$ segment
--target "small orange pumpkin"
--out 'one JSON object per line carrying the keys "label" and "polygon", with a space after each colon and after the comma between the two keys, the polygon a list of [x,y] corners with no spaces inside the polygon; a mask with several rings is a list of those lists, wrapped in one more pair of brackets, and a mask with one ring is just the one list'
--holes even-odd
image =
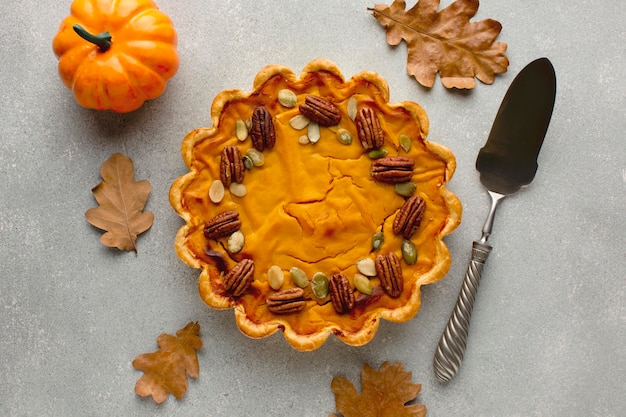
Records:
{"label": "small orange pumpkin", "polygon": [[71,6],[71,13],[63,21],[53,41],[53,50],[59,61],[59,73],[63,83],[72,91],[79,105],[98,110],[110,110],[123,113],[138,109],[147,100],[156,98],[165,92],[167,82],[178,71],[177,35],[170,17],[160,11],[152,0],[74,0]]}

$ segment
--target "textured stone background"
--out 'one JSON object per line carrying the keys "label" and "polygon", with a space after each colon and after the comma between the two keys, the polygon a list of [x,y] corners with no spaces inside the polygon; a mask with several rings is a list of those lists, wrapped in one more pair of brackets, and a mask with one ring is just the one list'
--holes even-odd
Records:
{"label": "textured stone background", "polygon": [[[623,5],[617,1],[483,0],[475,20],[494,18],[503,24],[500,41],[508,43],[509,71],[490,85],[479,84],[472,92],[448,91],[438,82],[428,90],[406,75],[406,47],[388,47],[384,31],[367,10],[374,1],[253,1],[159,0],[158,5],[172,17],[179,35],[180,70],[162,97],[127,115],[100,113],[80,108],[58,78],[51,40],[69,9],[70,1],[29,0],[0,4],[0,95],[3,107],[0,134],[0,416],[325,416],[335,409],[330,384],[333,375],[343,375],[358,384],[361,365],[401,361],[423,387],[418,401],[427,405],[431,417],[478,416],[624,416],[626,244],[626,116],[626,36]],[[234,88],[250,91],[255,74],[267,64],[279,63],[299,72],[306,63],[319,56],[335,61],[347,78],[363,70],[377,71],[390,83],[391,101],[414,100],[425,108],[431,120],[430,140],[448,146],[457,156],[458,169],[449,186],[464,203],[463,223],[447,240],[454,260],[446,279],[423,290],[423,308],[415,319],[403,324],[383,323],[375,339],[365,347],[348,347],[332,338],[316,352],[300,353],[290,348],[279,333],[264,340],[250,340],[237,331],[232,312],[208,310],[196,295],[197,272],[178,260],[173,249],[174,235],[182,223],[168,203],[168,190],[174,179],[186,172],[178,149],[186,132],[210,124],[210,102],[219,91]],[[533,184],[501,204],[491,242],[495,246],[485,271],[473,318],[469,343],[461,372],[449,385],[439,385],[432,370],[432,356],[459,289],[473,239],[477,239],[490,204],[473,166],[508,84],[525,64],[541,56],[549,56],[557,71],[558,93],[554,116],[539,161],[539,171]],[[134,158],[137,179],[148,178],[154,187],[147,207],[157,218],[151,230],[139,238],[139,256],[106,248],[98,242],[100,232],[85,222],[84,212],[95,204],[90,189],[98,183],[100,164],[116,151]],[[133,394],[134,382],[142,375],[130,366],[136,354],[156,350],[155,337],[197,320],[201,325],[205,346],[199,355],[201,374],[180,402],[171,398],[160,406]]]}

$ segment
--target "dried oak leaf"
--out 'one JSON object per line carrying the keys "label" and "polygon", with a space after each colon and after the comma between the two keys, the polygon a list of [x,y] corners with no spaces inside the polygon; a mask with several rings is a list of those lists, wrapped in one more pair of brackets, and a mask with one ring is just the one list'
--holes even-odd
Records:
{"label": "dried oak leaf", "polygon": [[496,74],[505,73],[510,62],[504,54],[508,44],[495,41],[502,28],[500,23],[490,18],[476,22],[468,21],[478,12],[479,0],[457,0],[441,11],[437,11],[440,0],[420,0],[409,10],[405,12],[405,0],[395,0],[391,5],[377,4],[373,9],[369,8],[373,15],[386,30],[387,42],[391,45],[398,45],[403,39],[406,43],[408,51],[407,72],[425,87],[432,87],[438,71],[444,86],[448,88],[470,89],[475,87],[475,77],[485,84],[493,84]]}
{"label": "dried oak leaf", "polygon": [[168,334],[162,334],[156,339],[160,349],[154,352],[139,355],[133,360],[132,364],[135,369],[145,373],[136,383],[135,392],[139,395],[145,397],[151,395],[156,403],[163,403],[171,392],[178,399],[183,397],[187,389],[187,375],[193,378],[199,377],[199,365],[196,351],[202,347],[203,343],[199,335],[201,326],[197,323],[191,322],[177,332],[175,337]]}
{"label": "dried oak leaf", "polygon": [[101,243],[109,247],[115,247],[121,250],[132,250],[137,252],[136,243],[137,236],[150,228],[154,220],[154,213],[142,211],[145,205],[151,189],[150,183],[146,180],[135,182],[133,161],[127,156],[117,153],[102,164],[100,171],[103,181],[92,189],[95,199],[99,203],[98,207],[88,209],[85,215],[88,222],[97,228],[107,231],[100,238]]}
{"label": "dried oak leaf", "polygon": [[411,372],[405,371],[401,363],[390,364],[384,361],[378,372],[367,364],[363,366],[361,377],[362,394],[359,394],[353,384],[345,378],[336,377],[332,380],[331,388],[335,395],[336,409],[345,417],[425,417],[427,408],[422,404],[404,405],[416,398],[421,388],[421,384],[411,384]]}

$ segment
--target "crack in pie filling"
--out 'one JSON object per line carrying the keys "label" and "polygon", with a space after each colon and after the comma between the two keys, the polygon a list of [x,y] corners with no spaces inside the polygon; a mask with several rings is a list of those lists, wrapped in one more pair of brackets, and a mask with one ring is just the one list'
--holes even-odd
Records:
{"label": "crack in pie filling", "polygon": [[175,239],[176,254],[189,266],[200,269],[199,295],[208,306],[218,309],[234,309],[237,325],[244,334],[257,339],[282,330],[288,343],[300,351],[316,350],[332,334],[349,345],[362,345],[373,339],[381,319],[397,322],[411,320],[420,309],[420,287],[442,279],[450,267],[450,254],[442,239],[460,225],[462,208],[459,199],[444,187],[455,171],[455,157],[447,148],[427,141],[428,118],[419,104],[408,101],[390,104],[387,82],[376,73],[364,71],[346,81],[338,68],[328,60],[318,59],[307,64],[299,77],[291,69],[277,65],[267,66],[256,75],[252,92],[225,90],[214,99],[211,109],[212,127],[195,129],[187,134],[182,143],[182,156],[190,172],[175,181],[170,190],[170,204],[185,221]]}

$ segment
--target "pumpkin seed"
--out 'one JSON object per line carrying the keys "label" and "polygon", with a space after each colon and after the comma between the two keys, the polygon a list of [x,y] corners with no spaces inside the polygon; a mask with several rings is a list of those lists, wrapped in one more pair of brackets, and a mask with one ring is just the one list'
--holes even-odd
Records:
{"label": "pumpkin seed", "polygon": [[239,141],[244,141],[247,139],[248,135],[248,129],[245,122],[243,120],[239,119],[236,123],[236,136]]}
{"label": "pumpkin seed", "polygon": [[352,136],[351,134],[348,130],[341,128],[337,130],[336,135],[339,142],[345,145],[350,145],[352,142]]}
{"label": "pumpkin seed", "polygon": [[401,250],[404,261],[408,264],[411,265],[415,264],[418,256],[416,248],[412,241],[405,239],[401,245]]}
{"label": "pumpkin seed", "polygon": [[244,166],[247,170],[251,170],[254,166],[254,163],[252,159],[248,155],[244,155],[242,158],[242,159]]}
{"label": "pumpkin seed", "polygon": [[304,116],[300,114],[297,115],[292,117],[289,121],[290,126],[295,129],[297,130],[301,130],[308,126],[309,122],[310,122],[309,119]]}
{"label": "pumpkin seed", "polygon": [[356,117],[357,113],[357,101],[355,97],[351,96],[347,104],[347,112],[350,119],[354,121]]}
{"label": "pumpkin seed", "polygon": [[371,295],[372,291],[372,284],[370,280],[365,276],[358,273],[354,275],[354,279],[353,281],[355,286],[358,291],[362,293],[367,295]]}
{"label": "pumpkin seed", "polygon": [[411,148],[412,145],[411,140],[407,135],[402,134],[399,138],[399,143],[402,148],[405,152],[409,152]]}
{"label": "pumpkin seed", "polygon": [[321,137],[320,130],[318,123],[311,121],[310,121],[308,125],[308,128],[307,135],[311,143],[317,143]]}
{"label": "pumpkin seed", "polygon": [[268,283],[273,290],[278,290],[282,287],[284,280],[284,276],[283,272],[279,266],[273,264],[268,270],[267,275]]}
{"label": "pumpkin seed", "polygon": [[263,166],[264,164],[264,154],[260,151],[255,148],[249,148],[246,152],[246,156],[248,156],[252,161],[254,166]]}
{"label": "pumpkin seed", "polygon": [[212,202],[217,204],[221,202],[224,196],[224,192],[225,192],[224,186],[221,180],[214,180],[211,184],[209,188],[209,197]]}
{"label": "pumpkin seed", "polygon": [[239,229],[229,236],[227,243],[228,251],[233,254],[237,253],[241,251],[245,243],[245,238],[242,232]]}
{"label": "pumpkin seed", "polygon": [[310,143],[309,137],[306,135],[301,135],[298,140],[299,144],[304,145],[306,145]]}
{"label": "pumpkin seed", "polygon": [[378,159],[383,157],[387,155],[388,152],[386,150],[382,149],[376,149],[374,150],[373,150],[368,153],[368,157],[372,159]]}
{"label": "pumpkin seed", "polygon": [[290,276],[292,281],[296,285],[301,288],[303,288],[307,286],[309,282],[305,272],[299,268],[297,267],[292,267],[290,270]]}
{"label": "pumpkin seed", "polygon": [[295,107],[297,103],[297,98],[296,94],[292,91],[288,89],[281,89],[278,93],[278,100],[283,107],[291,108]]}
{"label": "pumpkin seed", "polygon": [[243,184],[235,182],[234,182],[230,185],[229,189],[232,195],[236,196],[237,197],[243,197],[248,194],[247,193],[247,187]]}
{"label": "pumpkin seed", "polygon": [[378,231],[380,232],[375,233],[372,238],[372,249],[376,251],[380,249],[384,242],[384,235],[382,231]]}
{"label": "pumpkin seed", "polygon": [[415,192],[416,188],[416,184],[415,184],[411,182],[402,182],[404,183],[399,183],[394,185],[394,191],[398,194],[405,197],[409,197],[410,196]]}
{"label": "pumpkin seed", "polygon": [[362,274],[369,277],[377,275],[376,274],[376,270],[374,261],[370,258],[364,258],[356,262],[358,271]]}
{"label": "pumpkin seed", "polygon": [[329,290],[329,281],[326,275],[322,272],[318,272],[313,275],[311,282],[311,288],[314,294],[317,298],[321,299],[325,298],[328,294]]}

